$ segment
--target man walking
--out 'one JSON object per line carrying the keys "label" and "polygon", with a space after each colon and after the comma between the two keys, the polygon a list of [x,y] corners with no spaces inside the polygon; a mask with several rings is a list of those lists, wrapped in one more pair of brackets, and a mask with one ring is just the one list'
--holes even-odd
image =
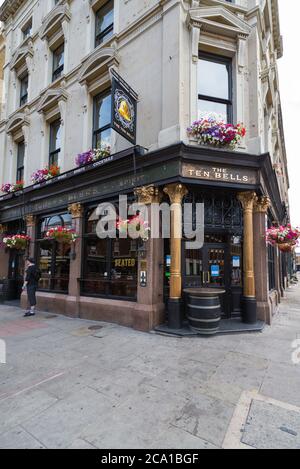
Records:
{"label": "man walking", "polygon": [[36,292],[38,287],[38,283],[40,278],[40,271],[37,269],[34,258],[27,258],[27,266],[25,280],[23,287],[23,290],[27,289],[28,302],[30,306],[30,311],[29,309],[23,317],[30,317],[35,316],[35,308],[37,303],[36,298]]}

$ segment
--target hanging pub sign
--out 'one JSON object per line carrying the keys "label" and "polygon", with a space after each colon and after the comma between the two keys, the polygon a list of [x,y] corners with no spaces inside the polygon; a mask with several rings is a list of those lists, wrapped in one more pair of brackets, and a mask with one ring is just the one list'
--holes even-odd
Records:
{"label": "hanging pub sign", "polygon": [[122,136],[135,146],[136,144],[137,111],[137,104],[138,96],[126,82],[112,69],[112,122],[111,127]]}

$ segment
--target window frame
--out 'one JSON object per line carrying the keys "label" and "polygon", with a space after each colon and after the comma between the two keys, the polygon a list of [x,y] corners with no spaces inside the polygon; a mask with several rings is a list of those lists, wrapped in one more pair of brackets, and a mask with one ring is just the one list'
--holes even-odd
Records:
{"label": "window frame", "polygon": [[112,92],[111,88],[109,88],[104,91],[94,96],[93,101],[93,139],[92,137],[93,143],[93,148],[97,148],[97,137],[107,130],[112,129],[111,123],[111,119],[110,118],[110,123],[103,126],[99,128],[97,127],[96,129],[96,114],[97,116],[96,110],[97,104],[97,100],[110,96],[112,100]]}
{"label": "window frame", "polygon": [[[29,75],[27,71],[21,78],[20,76],[20,107],[21,107],[28,103],[28,95],[29,79]],[[22,91],[22,86],[26,78],[27,80],[27,84],[26,93],[23,94]]]}
{"label": "window frame", "polygon": [[[58,242],[54,240],[47,241],[52,244],[51,259],[50,263],[51,269],[51,275],[49,279],[49,289],[41,288],[38,287],[38,291],[43,292],[51,292],[61,294],[69,294],[70,271],[71,263],[69,258],[69,267],[68,288],[65,290],[59,290],[54,288],[56,280],[59,278],[54,275],[56,270],[56,260],[57,254],[56,250]],[[62,212],[40,215],[36,228],[35,256],[36,262],[38,267],[40,264],[41,255],[41,251],[40,244],[46,240],[42,237],[41,224],[42,226],[42,221],[48,218],[50,219],[55,217],[59,217],[63,220],[61,226],[72,226],[66,223],[65,223],[62,217],[70,213],[63,211]]]}
{"label": "window frame", "polygon": [[[16,182],[23,181],[24,181],[24,173],[25,167],[24,163],[25,153],[25,142],[23,141],[18,143],[17,156],[17,163],[16,178]],[[22,165],[20,165],[20,148],[22,144],[23,150]]]}
{"label": "window frame", "polygon": [[[55,124],[60,124],[56,126],[60,128],[61,131],[61,119],[59,118],[50,123],[49,136],[49,159],[48,161],[49,167],[56,165],[58,165],[59,156],[61,152],[61,144],[60,147],[54,150],[52,150],[52,148],[53,128]],[[54,160],[54,157],[56,161],[52,161]]]}
{"label": "window frame", "polygon": [[227,122],[232,124],[233,120],[233,66],[232,59],[222,56],[201,51],[199,51],[199,60],[204,60],[215,63],[221,64],[226,66],[228,70],[228,99],[225,99],[207,95],[202,95],[197,88],[197,97],[198,95],[197,101],[198,107],[197,105],[197,110],[199,110],[199,101],[201,100],[226,105],[227,109]]}
{"label": "window frame", "polygon": [[97,28],[99,17],[101,16],[101,12],[105,7],[111,3],[112,3],[112,7],[113,15],[114,17],[114,8],[115,10],[114,0],[107,0],[95,13],[95,48],[97,47],[105,42],[105,37],[109,35],[111,32],[113,36],[114,30],[114,19],[113,17],[113,22],[103,31],[101,33],[97,33]]}
{"label": "window frame", "polygon": [[[136,292],[134,297],[122,296],[113,295],[109,293],[105,294],[85,292],[84,283],[87,281],[93,281],[85,277],[87,270],[88,257],[85,255],[86,251],[86,247],[89,240],[99,240],[97,234],[93,232],[88,232],[88,216],[91,212],[97,208],[97,205],[93,205],[85,208],[84,215],[84,230],[82,238],[82,251],[84,254],[84,258],[81,267],[80,291],[81,296],[86,297],[91,297],[104,299],[108,299],[118,301],[126,301],[136,303],[138,296],[138,251],[137,253],[136,262],[137,260],[136,266],[137,270],[136,275]],[[107,272],[110,273],[107,279],[108,286],[107,287],[110,292],[111,290],[110,282],[112,282],[111,275],[111,271],[112,269],[114,256],[113,255],[113,242],[115,239],[107,238],[103,240],[106,244],[106,257],[105,261]],[[110,203],[114,204],[113,199]]]}
{"label": "window frame", "polygon": [[[63,41],[63,43],[53,50],[52,55],[53,53],[53,63],[52,78],[52,82],[53,82],[61,78],[62,77],[65,65],[65,44]],[[57,53],[62,47],[63,51],[62,53],[63,55],[63,64],[55,68],[55,61],[56,57],[58,54]]]}

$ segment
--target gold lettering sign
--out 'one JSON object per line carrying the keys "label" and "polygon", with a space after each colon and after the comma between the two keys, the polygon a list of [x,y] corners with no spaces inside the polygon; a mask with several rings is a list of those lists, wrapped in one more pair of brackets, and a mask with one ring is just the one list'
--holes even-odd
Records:
{"label": "gold lettering sign", "polygon": [[236,168],[219,167],[216,165],[209,165],[205,164],[201,165],[196,164],[184,163],[182,167],[182,176],[188,178],[215,181],[232,183],[241,184],[256,185],[258,181],[257,180],[257,171],[249,169],[241,168],[240,169]]}
{"label": "gold lettering sign", "polygon": [[116,269],[117,267],[121,268],[130,267],[135,267],[136,263],[136,259],[125,258],[121,259],[123,258],[119,259],[115,259],[114,261]]}

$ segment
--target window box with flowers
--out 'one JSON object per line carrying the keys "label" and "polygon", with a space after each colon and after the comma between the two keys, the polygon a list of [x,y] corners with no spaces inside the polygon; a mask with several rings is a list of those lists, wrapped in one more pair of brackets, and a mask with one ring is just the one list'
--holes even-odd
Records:
{"label": "window box with flowers", "polygon": [[60,175],[60,167],[59,167],[55,165],[39,170],[32,174],[31,179],[32,183],[35,184],[39,184],[44,183]]}
{"label": "window box with flowers", "polygon": [[298,245],[298,243],[300,236],[300,230],[297,228],[293,228],[289,223],[287,226],[273,227],[267,230],[266,235],[267,243],[273,246],[277,246],[281,252],[292,252],[294,248]]}
{"label": "window box with flowers", "polygon": [[75,230],[66,228],[61,226],[59,226],[52,228],[46,232],[45,239],[48,240],[53,240],[59,243],[64,244],[70,244],[75,243],[75,242],[78,238],[79,237]]}
{"label": "window box with flowers", "polygon": [[2,185],[1,190],[3,193],[7,194],[11,194],[24,189],[24,182],[22,181],[18,181],[14,184],[6,183]]}
{"label": "window box with flowers", "polygon": [[76,166],[79,167],[85,166],[106,158],[110,156],[111,154],[111,150],[110,146],[102,145],[99,149],[91,150],[88,151],[77,155],[75,162]]}
{"label": "window box with flowers", "polygon": [[211,146],[215,148],[236,149],[246,134],[246,130],[242,124],[232,125],[234,124],[227,124],[214,118],[203,118],[194,122],[187,130],[188,136],[192,139],[196,140],[198,144],[202,145]]}
{"label": "window box with flowers", "polygon": [[3,240],[3,242],[4,246],[10,249],[21,250],[26,250],[31,240],[30,236],[24,235],[12,235],[10,236],[6,236]]}

